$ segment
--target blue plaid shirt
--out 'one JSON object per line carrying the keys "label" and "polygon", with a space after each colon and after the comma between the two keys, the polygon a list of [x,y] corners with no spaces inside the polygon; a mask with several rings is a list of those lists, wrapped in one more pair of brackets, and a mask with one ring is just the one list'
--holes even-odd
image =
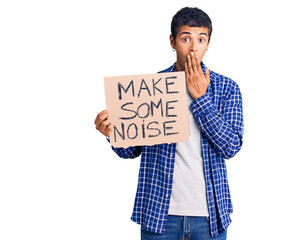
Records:
{"label": "blue plaid shirt", "polygon": [[[210,83],[206,94],[193,101],[190,107],[200,128],[201,132],[202,155],[203,157],[208,206],[210,223],[211,235],[215,236],[225,231],[231,222],[230,215],[233,211],[229,189],[225,160],[234,156],[240,149],[242,144],[243,128],[242,98],[241,93],[237,84],[229,78],[214,72],[210,70]],[[131,219],[142,226],[146,230],[157,233],[164,233],[169,207],[172,186],[176,147],[176,143],[170,144],[162,144],[150,146],[138,146],[126,148],[112,148],[120,158],[133,158],[138,157],[141,153],[141,160],[139,174],[138,185],[133,212]],[[175,69],[175,64],[169,68],[160,72],[173,72]],[[205,65],[201,62],[203,73],[205,73]]]}

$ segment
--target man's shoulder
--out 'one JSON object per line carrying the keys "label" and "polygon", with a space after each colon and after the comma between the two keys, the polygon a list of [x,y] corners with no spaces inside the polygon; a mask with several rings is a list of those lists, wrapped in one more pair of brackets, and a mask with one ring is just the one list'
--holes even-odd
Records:
{"label": "man's shoulder", "polygon": [[210,79],[212,83],[213,84],[220,87],[225,90],[232,90],[238,88],[239,88],[237,83],[229,77],[226,76],[215,72],[211,70],[209,70],[210,75]]}

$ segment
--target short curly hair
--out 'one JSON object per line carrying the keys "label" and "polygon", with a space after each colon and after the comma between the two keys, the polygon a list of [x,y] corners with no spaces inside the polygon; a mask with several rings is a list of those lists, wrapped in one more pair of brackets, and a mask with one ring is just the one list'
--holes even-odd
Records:
{"label": "short curly hair", "polygon": [[171,23],[171,32],[174,39],[175,40],[178,33],[180,27],[186,25],[190,26],[191,27],[207,27],[209,31],[209,41],[212,31],[212,25],[210,17],[202,10],[196,7],[192,8],[190,7],[187,7],[180,9],[174,16]]}

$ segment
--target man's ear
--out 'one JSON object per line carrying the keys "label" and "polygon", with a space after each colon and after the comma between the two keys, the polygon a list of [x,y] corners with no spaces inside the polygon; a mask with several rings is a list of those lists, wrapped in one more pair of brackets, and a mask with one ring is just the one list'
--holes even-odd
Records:
{"label": "man's ear", "polygon": [[175,47],[175,41],[172,34],[170,34],[170,44],[173,49],[175,49],[176,45]]}

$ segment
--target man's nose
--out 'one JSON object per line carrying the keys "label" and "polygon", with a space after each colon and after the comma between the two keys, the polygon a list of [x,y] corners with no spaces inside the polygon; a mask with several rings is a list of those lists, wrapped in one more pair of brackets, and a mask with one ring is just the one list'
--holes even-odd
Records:
{"label": "man's nose", "polygon": [[195,52],[193,53],[197,52],[197,47],[196,43],[192,43],[190,50],[190,52]]}

